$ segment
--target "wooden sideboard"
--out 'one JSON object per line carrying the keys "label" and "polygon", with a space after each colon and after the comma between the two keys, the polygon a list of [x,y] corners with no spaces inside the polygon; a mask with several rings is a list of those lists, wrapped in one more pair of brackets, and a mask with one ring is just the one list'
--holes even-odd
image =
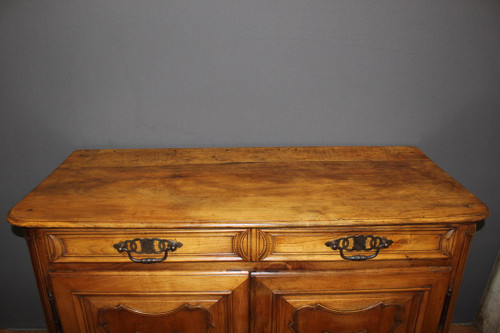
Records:
{"label": "wooden sideboard", "polygon": [[478,223],[489,215],[487,207],[414,147],[288,147],[280,148],[145,149],[127,150],[80,150],[73,153],[51,174],[11,210],[8,216],[9,223],[26,228],[26,235],[49,330],[53,332],[172,333],[231,332],[260,333],[447,332],[471,240]]}

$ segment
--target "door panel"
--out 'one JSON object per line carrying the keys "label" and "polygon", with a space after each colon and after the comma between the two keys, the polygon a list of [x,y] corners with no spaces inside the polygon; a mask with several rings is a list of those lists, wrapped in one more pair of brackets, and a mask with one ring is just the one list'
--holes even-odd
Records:
{"label": "door panel", "polygon": [[54,286],[54,293],[64,332],[121,333],[174,333],[178,332],[189,333],[221,333],[232,332],[239,333],[248,332],[248,303],[249,281],[247,272],[228,273],[224,272],[208,272],[204,273],[188,272],[130,272],[112,273],[98,272],[94,273],[52,273],[51,278]]}
{"label": "door panel", "polygon": [[253,323],[252,332],[257,333],[357,333],[364,332],[371,333],[436,332],[446,292],[450,269],[446,268],[427,269],[421,268],[410,268],[403,270],[397,269],[354,271],[262,273],[252,273],[252,303],[255,323]]}

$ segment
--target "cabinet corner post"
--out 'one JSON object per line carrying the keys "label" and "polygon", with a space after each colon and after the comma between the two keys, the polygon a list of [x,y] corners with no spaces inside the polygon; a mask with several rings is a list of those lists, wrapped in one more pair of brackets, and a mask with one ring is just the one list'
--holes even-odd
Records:
{"label": "cabinet corner post", "polygon": [[47,293],[53,318],[53,322],[56,332],[57,333],[62,333],[61,325],[56,305],[55,298],[52,291],[48,288]]}
{"label": "cabinet corner post", "polygon": [[447,316],[449,307],[451,300],[453,292],[453,287],[450,287],[448,290],[445,298],[443,307],[440,319],[438,329],[442,332],[445,326]]}

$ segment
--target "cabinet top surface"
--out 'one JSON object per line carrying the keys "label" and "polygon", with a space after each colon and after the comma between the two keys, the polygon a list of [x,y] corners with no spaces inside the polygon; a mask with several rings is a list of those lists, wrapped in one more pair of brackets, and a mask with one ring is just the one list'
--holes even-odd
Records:
{"label": "cabinet top surface", "polygon": [[480,221],[488,215],[487,207],[437,166],[416,147],[284,147],[276,148],[138,149],[110,150],[80,150],[73,153],[51,174],[8,213],[9,223],[26,227],[95,227],[115,228],[234,227],[276,227],[387,224],[418,224]]}

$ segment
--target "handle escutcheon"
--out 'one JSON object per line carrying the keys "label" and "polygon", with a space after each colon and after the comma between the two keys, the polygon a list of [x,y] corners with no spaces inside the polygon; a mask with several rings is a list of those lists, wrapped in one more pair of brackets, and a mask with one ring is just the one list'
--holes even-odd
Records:
{"label": "handle escutcheon", "polygon": [[[385,238],[369,235],[353,235],[355,236],[350,236],[336,239],[331,241],[326,242],[325,245],[333,250],[339,250],[342,258],[347,260],[356,261],[362,261],[372,259],[376,257],[382,248],[387,248],[394,243],[393,241]],[[359,251],[371,251],[374,250],[376,251],[370,255],[360,255],[346,256],[344,251],[348,252]]]}
{"label": "handle escutcheon", "polygon": [[[129,259],[133,262],[147,264],[162,262],[168,257],[168,251],[174,251],[184,245],[179,242],[171,240],[155,238],[136,238],[131,240],[127,240],[114,244],[113,247],[120,253],[127,252]],[[134,258],[132,254],[160,254],[163,253],[163,257],[159,258]]]}

